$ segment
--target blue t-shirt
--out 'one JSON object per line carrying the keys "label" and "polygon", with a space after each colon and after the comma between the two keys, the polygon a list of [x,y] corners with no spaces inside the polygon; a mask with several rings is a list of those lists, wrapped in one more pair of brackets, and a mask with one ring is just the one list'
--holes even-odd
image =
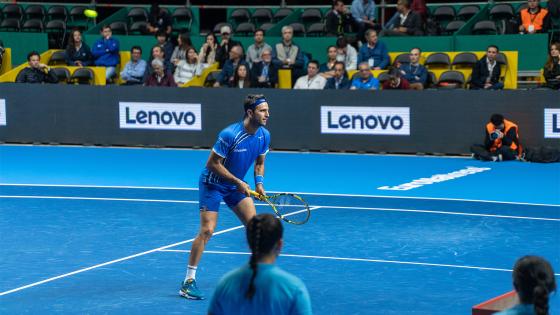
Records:
{"label": "blue t-shirt", "polygon": [[[270,132],[263,127],[260,127],[255,134],[250,134],[246,132],[242,121],[232,124],[221,131],[215,144],[212,149],[216,154],[224,158],[224,165],[226,169],[236,177],[243,180],[247,172],[258,156],[267,154],[269,150],[270,138]],[[220,176],[205,168],[203,171],[203,182],[208,183],[234,187],[234,185],[222,179]]]}
{"label": "blue t-shirt", "polygon": [[534,315],[535,313],[533,304],[519,304],[509,309],[493,314],[496,315]]}
{"label": "blue t-shirt", "polygon": [[222,278],[217,287],[210,302],[209,313],[213,315],[220,315],[224,314],[233,315],[237,314],[242,315],[260,315],[264,314],[271,315],[291,314],[296,315],[308,315],[312,314],[310,298],[307,289],[301,280],[272,264],[258,264],[258,272],[254,283],[256,289],[255,294],[252,299],[247,299],[245,295],[247,291],[252,274],[252,270],[248,264],[240,268],[232,271]]}
{"label": "blue t-shirt", "polygon": [[356,88],[357,89],[362,89],[369,90],[373,88],[374,89],[378,90],[380,85],[379,80],[372,76],[367,81],[363,82],[361,77],[356,78],[352,80],[352,82],[351,86]]}

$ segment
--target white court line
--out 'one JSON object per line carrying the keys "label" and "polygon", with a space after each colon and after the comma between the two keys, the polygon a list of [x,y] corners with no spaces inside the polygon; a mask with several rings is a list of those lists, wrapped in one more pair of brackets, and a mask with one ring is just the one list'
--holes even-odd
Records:
{"label": "white court line", "polygon": [[[292,192],[284,191],[284,192],[302,195],[331,196],[340,197],[386,198],[389,199],[402,199],[425,200],[452,201],[469,202],[491,203],[538,206],[545,206],[560,207],[560,204],[531,203],[523,202],[500,201],[490,200],[468,199],[450,198],[428,197],[402,196],[373,195],[355,194],[318,193],[316,192]],[[162,187],[140,186],[114,186],[92,185],[73,185],[51,184],[20,184],[0,183],[0,186],[7,186],[52,187],[64,187],[87,188],[103,188],[126,189],[132,189],[175,190],[180,190],[197,191],[199,188],[175,187]],[[277,191],[270,191],[270,193],[282,193]]]}
{"label": "white court line", "polygon": [[[36,286],[80,273],[108,265],[142,256],[152,253],[161,251],[170,248],[185,244],[194,241],[194,238],[182,241],[146,251],[110,261],[99,264],[64,274],[33,283],[10,290],[2,292],[0,292],[0,296],[3,296],[32,287]],[[244,228],[243,224],[238,226],[223,230],[213,233],[214,236],[226,233],[232,231]],[[301,211],[296,212],[287,214],[286,216],[298,213]],[[314,207],[309,210],[315,210],[321,207]]]}
{"label": "white court line", "polygon": [[[315,207],[338,209],[360,210],[375,211],[401,212],[418,213],[426,213],[448,215],[470,216],[479,217],[487,217],[511,219],[533,220],[544,221],[555,221],[560,222],[560,218],[548,218],[536,217],[516,216],[492,214],[469,213],[463,212],[439,211],[433,210],[411,209],[388,208],[372,207],[352,207],[342,206],[320,205],[309,205]],[[198,201],[172,200],[146,199],[118,198],[90,197],[75,197],[53,196],[34,196],[12,195],[0,195],[0,198],[31,199],[53,199],[86,200],[117,201],[136,202],[175,203],[198,204]],[[256,206],[265,206],[268,204],[260,203],[255,203]],[[288,205],[288,207],[300,207],[297,205]]]}
{"label": "white court line", "polygon": [[[426,263],[405,261],[385,260],[377,259],[355,258],[324,256],[305,255],[289,254],[280,254],[280,256],[289,257],[303,258],[318,259],[331,260],[352,261],[367,262],[386,263],[393,264],[416,265],[425,266],[442,267],[483,270],[496,271],[512,272],[512,270],[508,269],[475,266],[461,265],[444,264]],[[204,254],[216,254],[239,255],[251,255],[251,252],[241,252],[219,251],[205,251]],[[164,249],[160,252],[179,252],[184,253],[191,252],[188,250],[172,250]],[[555,274],[556,276],[560,276],[560,274]]]}

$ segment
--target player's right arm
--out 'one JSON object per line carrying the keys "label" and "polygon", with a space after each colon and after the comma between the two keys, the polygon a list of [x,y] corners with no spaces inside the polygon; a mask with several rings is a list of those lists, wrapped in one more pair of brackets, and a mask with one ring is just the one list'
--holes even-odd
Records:
{"label": "player's right arm", "polygon": [[223,164],[224,157],[222,157],[213,150],[212,150],[206,165],[207,169],[221,177],[223,179],[235,185],[240,192],[250,197],[250,189],[249,185],[240,179],[236,177],[230,172],[227,169]]}

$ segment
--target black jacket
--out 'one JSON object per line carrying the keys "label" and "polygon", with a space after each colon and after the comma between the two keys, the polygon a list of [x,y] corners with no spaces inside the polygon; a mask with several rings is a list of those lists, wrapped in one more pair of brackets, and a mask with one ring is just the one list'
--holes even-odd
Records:
{"label": "black jacket", "polygon": [[65,57],[67,65],[72,66],[76,66],[76,61],[80,61],[82,64],[82,66],[90,66],[93,60],[91,50],[88,45],[83,41],[80,49],[76,51],[74,46],[68,47],[65,52]]}
{"label": "black jacket", "polygon": [[552,89],[560,89],[560,79],[557,79],[558,76],[560,76],[560,64],[558,64],[558,57],[555,57],[553,61],[553,65],[552,69],[547,69],[545,66],[544,71],[544,76],[546,80],[546,86]]}
{"label": "black jacket", "polygon": [[[342,80],[338,87],[338,89],[349,89],[351,85],[351,81],[345,76],[343,76]],[[324,89],[337,89],[336,86],[336,82],[334,77],[332,77],[328,79],[324,87]]]}
{"label": "black jacket", "polygon": [[327,13],[325,18],[326,22],[326,30],[327,36],[341,36],[346,33],[350,32],[350,27],[353,21],[352,15],[348,14],[337,14],[332,10]]}
{"label": "black jacket", "polygon": [[[218,63],[219,61],[219,68],[222,68],[225,62],[225,61],[229,59],[229,53],[234,46],[239,46],[243,47],[240,42],[236,41],[230,38],[227,44],[223,46],[219,43],[218,46],[216,53],[216,57],[215,58]],[[242,59],[246,59],[243,56]]]}
{"label": "black jacket", "polygon": [[407,28],[406,34],[411,35],[423,35],[423,24],[422,17],[417,13],[413,11],[410,11],[406,19],[403,24],[400,23],[400,19],[399,17],[398,23],[395,24],[395,27],[403,27]]}
{"label": "black jacket", "polygon": [[263,67],[265,62],[260,61],[262,62],[254,63],[251,69],[252,87],[265,88],[275,88],[278,83],[278,68],[272,61],[269,65],[268,76],[269,80],[266,82],[258,82],[258,77],[261,76]]}
{"label": "black jacket", "polygon": [[16,83],[58,83],[58,78],[52,69],[47,73],[39,69],[28,67],[26,67],[19,72],[16,78]]}
{"label": "black jacket", "polygon": [[[471,88],[478,88],[483,89],[487,79],[489,75],[489,71],[487,65],[487,57],[485,56],[476,63],[473,68],[471,80]],[[500,65],[497,63],[493,70],[491,78],[490,83],[494,84],[499,82],[500,78]]]}

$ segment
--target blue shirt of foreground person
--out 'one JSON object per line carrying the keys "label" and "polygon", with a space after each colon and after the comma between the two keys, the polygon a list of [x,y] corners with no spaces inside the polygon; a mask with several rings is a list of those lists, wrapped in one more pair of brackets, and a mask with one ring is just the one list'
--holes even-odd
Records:
{"label": "blue shirt of foreground person", "polygon": [[283,244],[282,236],[283,228],[280,220],[270,214],[258,214],[247,225],[246,233],[252,254],[249,264],[226,274],[218,284],[211,301],[208,314],[213,315],[232,314],[255,315],[259,314],[276,315],[288,314],[301,315],[308,315],[312,314],[310,298],[307,289],[301,280],[277,267],[274,263],[282,248]]}

